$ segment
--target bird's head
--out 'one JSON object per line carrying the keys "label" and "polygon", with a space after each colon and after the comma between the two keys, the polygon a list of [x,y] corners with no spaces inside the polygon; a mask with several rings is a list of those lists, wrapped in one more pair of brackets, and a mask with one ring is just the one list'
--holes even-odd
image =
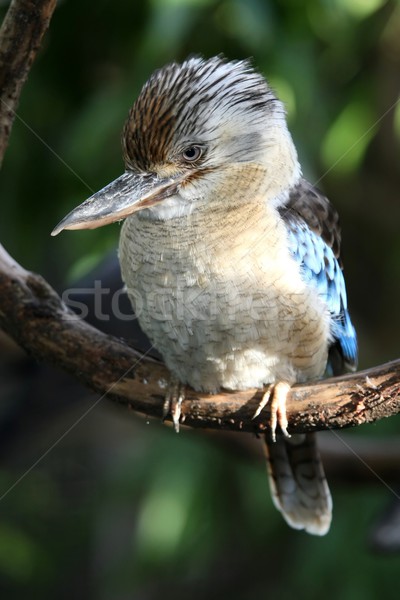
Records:
{"label": "bird's head", "polygon": [[172,63],[155,72],[144,86],[130,112],[123,131],[122,144],[126,170],[124,174],[92,196],[63,219],[53,231],[53,236],[65,229],[89,229],[122,219],[138,211],[143,218],[162,219],[174,218],[189,214],[200,205],[213,207],[216,203],[235,204],[252,201],[256,194],[277,204],[284,194],[299,178],[300,170],[295,149],[286,125],[284,109],[264,78],[254,70],[248,61],[227,61],[220,56],[206,60],[193,57],[181,64]]}

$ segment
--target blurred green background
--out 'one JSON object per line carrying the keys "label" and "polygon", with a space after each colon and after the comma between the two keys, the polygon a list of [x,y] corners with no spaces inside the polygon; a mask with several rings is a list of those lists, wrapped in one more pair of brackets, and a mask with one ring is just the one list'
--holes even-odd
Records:
{"label": "blurred green background", "polygon": [[[379,0],[145,0],[81,1],[60,0],[43,46],[24,89],[0,180],[0,239],[8,251],[27,268],[40,272],[60,291],[93,269],[107,253],[116,253],[119,225],[50,238],[51,229],[70,209],[122,172],[120,133],[129,108],[150,73],[172,59],[181,60],[193,53],[241,58],[252,56],[286,105],[289,123],[306,176],[330,197],[341,214],[345,271],[352,316],[359,334],[361,369],[398,357],[400,322],[400,169],[400,2]],[[251,436],[218,436],[184,430],[178,436],[158,422],[135,417],[85,391],[66,376],[27,360],[6,337],[0,337],[0,590],[3,598],[98,598],[102,600],[224,597],[234,600],[274,595],[280,598],[398,598],[399,555],[378,555],[371,542],[371,526],[394,494],[376,477],[344,480],[336,470],[331,483],[334,500],[334,520],[331,532],[322,540],[289,530],[271,504],[263,461]],[[375,442],[398,433],[398,417],[342,436],[350,446],[359,438]],[[389,482],[399,491],[400,477]],[[8,4],[2,1],[0,11],[3,17]]]}

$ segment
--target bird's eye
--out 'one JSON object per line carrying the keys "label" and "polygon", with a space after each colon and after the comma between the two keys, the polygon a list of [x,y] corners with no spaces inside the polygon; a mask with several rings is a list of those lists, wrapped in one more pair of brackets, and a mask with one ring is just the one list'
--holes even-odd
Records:
{"label": "bird's eye", "polygon": [[190,162],[194,162],[198,160],[202,155],[203,154],[203,150],[201,146],[197,145],[193,145],[188,147],[182,152],[182,156],[185,161]]}

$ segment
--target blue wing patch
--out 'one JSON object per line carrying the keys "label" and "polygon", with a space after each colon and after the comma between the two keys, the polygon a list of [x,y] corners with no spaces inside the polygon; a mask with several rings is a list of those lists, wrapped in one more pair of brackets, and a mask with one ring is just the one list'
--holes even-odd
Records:
{"label": "blue wing patch", "polygon": [[[347,305],[347,296],[343,273],[338,261],[335,256],[331,247],[326,244],[322,238],[311,230],[304,221],[296,220],[288,224],[288,233],[289,247],[293,256],[300,266],[304,281],[317,288],[319,296],[326,302],[332,317],[331,332],[333,340],[332,346],[337,346],[343,359],[345,370],[355,370],[357,363],[357,342],[356,333],[349,316]],[[335,373],[339,370],[328,363],[328,374]]]}

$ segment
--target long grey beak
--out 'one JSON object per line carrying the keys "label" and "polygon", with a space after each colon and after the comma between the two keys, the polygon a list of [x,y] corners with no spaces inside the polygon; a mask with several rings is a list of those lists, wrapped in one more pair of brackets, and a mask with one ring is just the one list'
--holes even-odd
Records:
{"label": "long grey beak", "polygon": [[125,218],[136,211],[153,206],[168,197],[176,193],[180,182],[184,179],[183,175],[167,178],[159,178],[156,174],[150,173],[138,174],[128,171],[86,200],[64,217],[51,233],[53,237],[65,229],[93,229]]}

